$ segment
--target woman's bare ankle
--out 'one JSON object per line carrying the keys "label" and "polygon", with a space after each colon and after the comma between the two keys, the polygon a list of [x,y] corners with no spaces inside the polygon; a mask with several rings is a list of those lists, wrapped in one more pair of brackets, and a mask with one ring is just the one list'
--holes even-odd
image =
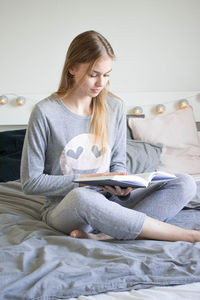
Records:
{"label": "woman's bare ankle", "polygon": [[191,230],[191,233],[190,233],[192,241],[190,241],[194,243],[195,242],[200,242],[200,231],[195,230]]}
{"label": "woman's bare ankle", "polygon": [[197,242],[200,242],[200,231],[195,230],[191,230],[187,229],[189,230],[186,229],[181,238],[177,240],[184,241],[193,243]]}

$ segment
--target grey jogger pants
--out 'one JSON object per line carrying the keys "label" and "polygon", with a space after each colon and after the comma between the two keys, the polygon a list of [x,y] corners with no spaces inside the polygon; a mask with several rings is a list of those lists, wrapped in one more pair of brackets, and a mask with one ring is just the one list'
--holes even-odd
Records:
{"label": "grey jogger pants", "polygon": [[121,201],[117,196],[103,193],[86,187],[76,188],[67,194],[60,203],[47,214],[46,218],[46,222],[51,226],[58,230],[68,234],[75,229],[79,229],[90,232],[95,229],[117,239],[135,239],[141,231],[146,215],[162,221],[164,221],[176,215],[192,198],[195,194],[196,190],[196,184],[191,176],[184,174],[180,174],[177,179],[163,183],[156,184],[146,188],[141,188],[133,190],[128,200]]}

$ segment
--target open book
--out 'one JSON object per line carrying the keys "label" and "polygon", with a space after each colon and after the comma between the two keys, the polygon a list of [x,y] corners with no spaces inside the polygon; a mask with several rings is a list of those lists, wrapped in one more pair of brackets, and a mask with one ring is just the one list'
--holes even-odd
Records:
{"label": "open book", "polygon": [[143,173],[131,175],[124,175],[98,176],[90,177],[80,177],[74,180],[74,182],[86,185],[97,186],[103,186],[108,185],[113,186],[117,185],[123,188],[130,187],[138,188],[136,187],[147,187],[152,184],[155,183],[171,180],[176,178],[176,176],[172,174],[160,171],[154,171],[156,172],[147,173]]}

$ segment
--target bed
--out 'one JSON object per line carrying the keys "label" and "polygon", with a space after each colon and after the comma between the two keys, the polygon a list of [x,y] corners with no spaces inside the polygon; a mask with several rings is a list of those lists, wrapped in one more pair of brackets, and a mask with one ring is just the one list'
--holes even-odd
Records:
{"label": "bed", "polygon": [[[25,195],[22,191],[19,176],[20,161],[25,129],[14,127],[12,129],[2,126],[3,131],[0,132],[0,226],[1,230],[0,239],[0,299],[38,299],[42,300],[51,299],[100,299],[104,300],[131,299],[194,299],[200,299],[200,243],[176,242],[168,242],[149,240],[126,241],[118,240],[100,241],[80,239],[73,239],[66,235],[53,229],[41,221],[40,212],[45,197]],[[168,222],[182,227],[200,230],[200,142],[197,130],[199,123],[194,121],[194,113],[191,106],[183,110],[178,110],[159,117],[159,126],[153,118],[137,118],[127,115],[127,167],[129,172],[138,172],[151,171],[157,169],[181,172],[186,171],[194,177],[197,187],[196,195],[180,213]],[[158,128],[166,133],[162,136]]]}

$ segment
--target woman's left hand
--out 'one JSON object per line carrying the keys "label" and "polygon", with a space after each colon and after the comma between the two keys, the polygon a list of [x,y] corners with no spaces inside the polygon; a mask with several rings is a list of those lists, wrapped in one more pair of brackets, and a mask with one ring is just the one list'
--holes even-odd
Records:
{"label": "woman's left hand", "polygon": [[107,186],[100,186],[102,189],[109,193],[117,196],[121,196],[121,197],[129,195],[130,193],[134,188],[130,187],[124,188],[119,187],[121,186],[109,186],[105,185]]}

